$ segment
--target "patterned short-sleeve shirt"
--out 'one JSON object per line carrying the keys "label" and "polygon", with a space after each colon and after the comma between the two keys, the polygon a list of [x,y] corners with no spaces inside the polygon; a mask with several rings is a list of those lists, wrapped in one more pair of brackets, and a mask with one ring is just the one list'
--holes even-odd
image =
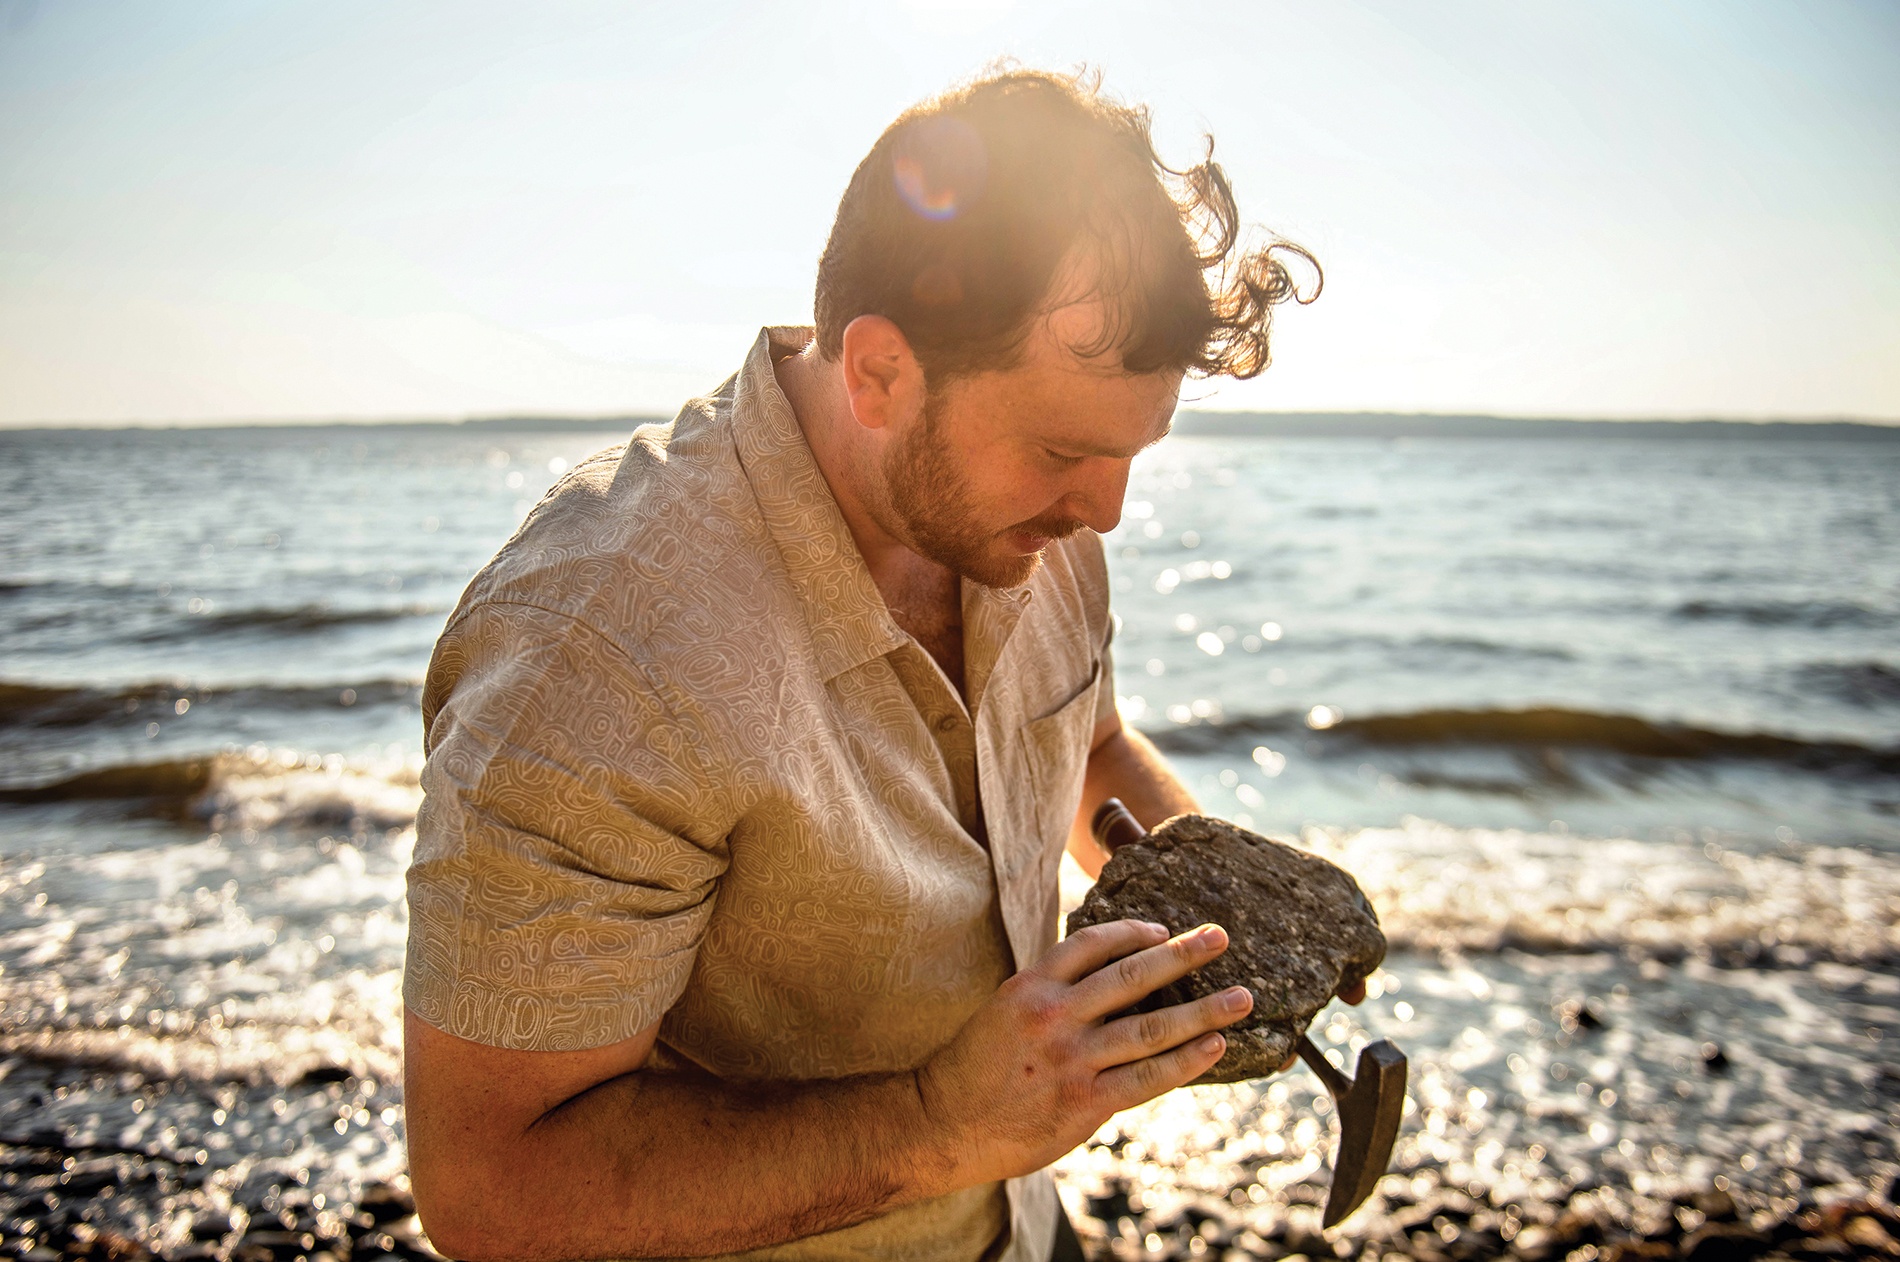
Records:
{"label": "patterned short-sleeve shirt", "polygon": [[[463,595],[432,657],[423,701],[427,756],[409,892],[411,924],[403,999],[416,1016],[458,1037],[519,1050],[587,1049],[625,1039],[659,1021],[654,1073],[685,1062],[732,1080],[809,1080],[912,1069],[940,1048],[1013,970],[1029,964],[1056,940],[1057,870],[1080,794],[1091,731],[1113,704],[1107,577],[1099,538],[1085,531],[1049,547],[1035,576],[1016,590],[963,584],[967,701],[886,609],[773,373],[773,362],[808,342],[810,329],[767,329],[721,390],[578,466],[548,495]],[[1045,1173],[903,1207],[861,1225],[746,1256],[777,1258],[1042,1259],[1057,1207]]]}

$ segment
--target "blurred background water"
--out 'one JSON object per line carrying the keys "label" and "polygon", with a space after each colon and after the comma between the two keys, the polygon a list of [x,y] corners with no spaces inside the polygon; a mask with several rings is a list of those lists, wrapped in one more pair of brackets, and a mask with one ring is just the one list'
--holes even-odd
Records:
{"label": "blurred background water", "polygon": [[[1352,867],[1379,905],[1395,949],[1364,1008],[1322,1019],[1321,1034],[1344,1053],[1383,1033],[1406,1045],[1416,1069],[1401,1168],[1523,1194],[1605,1178],[1642,1192],[1717,1175],[1770,1197],[1885,1186],[1900,1158],[1900,443],[1880,435],[1814,440],[1626,437],[1607,426],[1584,437],[1173,437],[1137,461],[1122,525],[1106,540],[1118,607],[1117,690],[1125,713],[1176,759],[1210,810],[1315,847]],[[86,1186],[8,1185],[1,1208],[14,1215],[80,1212],[176,1248],[285,1205],[319,1215],[400,1174],[398,979],[420,747],[419,685],[433,641],[462,587],[557,477],[613,433],[494,425],[0,433],[0,1140],[60,1154],[50,1171],[121,1160]],[[1324,1120],[1303,1125],[1317,1085],[1298,1074],[1273,1083],[1181,1093],[1118,1126],[1154,1175],[1149,1199],[1253,1189],[1256,1204],[1313,1175],[1326,1155]],[[1072,1203],[1105,1194],[1098,1146],[1063,1164]]]}

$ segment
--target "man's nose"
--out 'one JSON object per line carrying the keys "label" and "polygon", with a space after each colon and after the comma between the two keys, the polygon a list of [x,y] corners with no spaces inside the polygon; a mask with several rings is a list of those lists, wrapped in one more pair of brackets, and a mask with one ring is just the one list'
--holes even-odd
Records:
{"label": "man's nose", "polygon": [[1120,521],[1132,460],[1100,457],[1085,462],[1080,483],[1066,497],[1068,508],[1075,518],[1099,534],[1108,534]]}

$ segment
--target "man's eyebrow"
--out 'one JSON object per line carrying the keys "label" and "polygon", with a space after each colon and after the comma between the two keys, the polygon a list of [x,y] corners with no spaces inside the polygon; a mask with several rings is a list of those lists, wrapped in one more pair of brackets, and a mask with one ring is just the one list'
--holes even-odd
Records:
{"label": "man's eyebrow", "polygon": [[1172,416],[1157,434],[1148,440],[1135,452],[1129,452],[1121,448],[1084,441],[1076,442],[1059,442],[1050,444],[1066,453],[1084,456],[1103,456],[1115,458],[1127,458],[1160,442],[1172,433]]}

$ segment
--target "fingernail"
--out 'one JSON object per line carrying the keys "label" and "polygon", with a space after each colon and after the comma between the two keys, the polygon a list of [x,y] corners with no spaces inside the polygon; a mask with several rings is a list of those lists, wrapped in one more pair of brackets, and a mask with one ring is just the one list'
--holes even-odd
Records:
{"label": "fingernail", "polygon": [[1216,1032],[1205,1037],[1200,1042],[1200,1049],[1208,1053],[1223,1051],[1225,1046],[1225,1038]]}
{"label": "fingernail", "polygon": [[1196,937],[1198,942],[1203,945],[1216,945],[1224,939],[1224,932],[1219,926],[1210,924],[1201,927],[1197,932]]}
{"label": "fingernail", "polygon": [[1240,1011],[1250,1006],[1252,999],[1250,992],[1243,987],[1235,987],[1223,993],[1221,999],[1222,1007],[1229,1011]]}
{"label": "fingernail", "polygon": [[1168,932],[1165,926],[1157,922],[1148,921],[1150,922],[1143,922],[1148,929],[1165,937]]}

